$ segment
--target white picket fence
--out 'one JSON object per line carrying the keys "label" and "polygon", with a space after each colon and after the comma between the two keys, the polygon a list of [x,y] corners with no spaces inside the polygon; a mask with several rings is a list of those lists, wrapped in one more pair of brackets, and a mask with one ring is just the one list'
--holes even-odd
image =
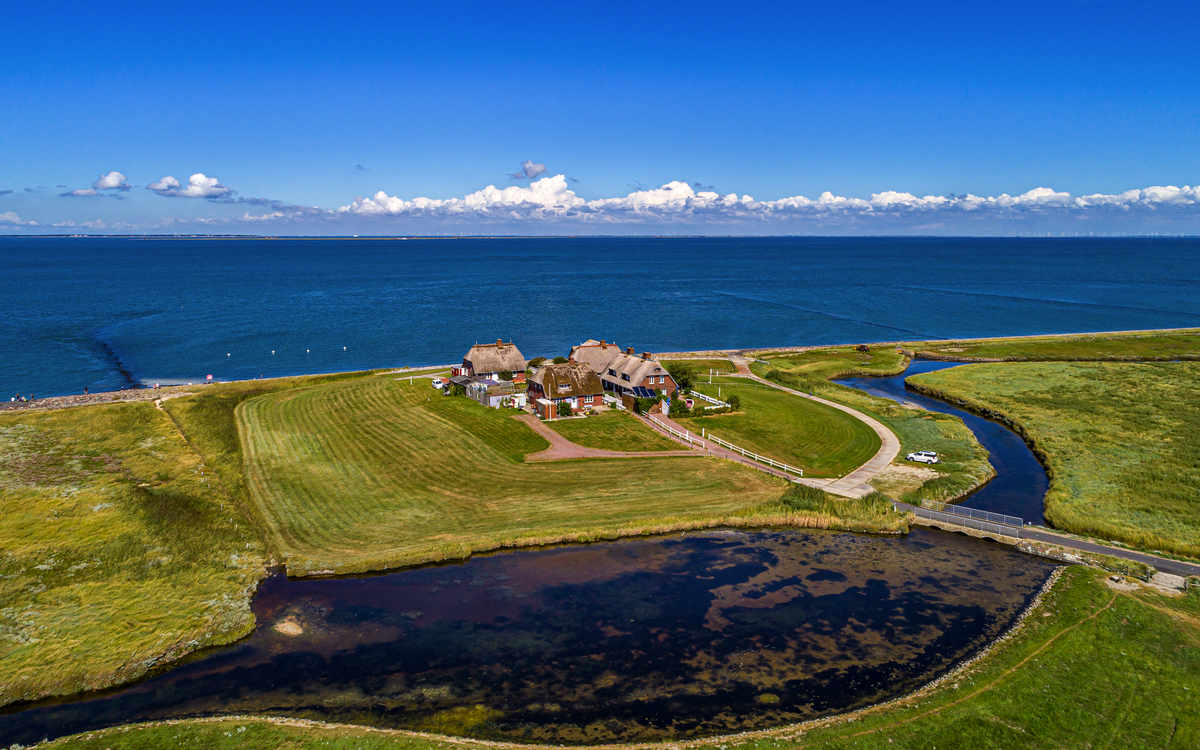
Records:
{"label": "white picket fence", "polygon": [[705,437],[713,442],[730,450],[738,453],[760,463],[803,477],[803,470],[791,466],[762,455],[756,454],[714,436],[710,433],[706,433]]}
{"label": "white picket fence", "polygon": [[698,445],[701,449],[705,447],[705,442],[697,437],[688,433],[679,431],[671,427],[652,415],[646,415],[648,419],[660,428],[673,435],[692,444]]}
{"label": "white picket fence", "polygon": [[704,408],[708,409],[713,408],[730,407],[729,403],[710,397],[702,393],[692,390],[688,394],[691,396],[714,405],[714,406]]}

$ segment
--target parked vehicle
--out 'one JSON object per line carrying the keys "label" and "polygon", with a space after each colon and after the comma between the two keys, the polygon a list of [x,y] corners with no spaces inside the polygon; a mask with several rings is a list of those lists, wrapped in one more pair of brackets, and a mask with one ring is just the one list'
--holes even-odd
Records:
{"label": "parked vehicle", "polygon": [[937,453],[933,451],[919,451],[907,454],[906,460],[914,462],[919,462],[929,464],[935,464],[940,462]]}
{"label": "parked vehicle", "polygon": [[438,389],[442,389],[445,385],[445,381],[441,378],[432,378],[432,387]]}

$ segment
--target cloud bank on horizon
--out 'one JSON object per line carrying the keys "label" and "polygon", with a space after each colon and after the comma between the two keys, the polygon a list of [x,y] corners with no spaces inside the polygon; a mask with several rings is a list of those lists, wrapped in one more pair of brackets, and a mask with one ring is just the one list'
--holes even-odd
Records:
{"label": "cloud bank on horizon", "polygon": [[735,223],[755,224],[820,218],[869,221],[874,217],[901,217],[928,218],[978,215],[1018,217],[1024,214],[1052,214],[1075,215],[1088,212],[1178,209],[1200,209],[1200,187],[1155,186],[1112,194],[1095,194],[1076,196],[1041,186],[1015,196],[1007,194],[986,197],[971,195],[919,197],[908,192],[888,191],[872,194],[869,199],[842,197],[826,191],[814,199],[798,196],[759,201],[750,196],[693,189],[687,182],[673,181],[658,188],[634,191],[623,197],[585,200],[571,190],[563,174],[539,179],[527,186],[512,186],[500,189],[492,185],[462,198],[440,199],[421,197],[405,200],[380,191],[369,198],[360,197],[336,210],[338,214],[377,218],[398,217],[507,223],[585,223],[606,224],[671,223],[686,224]]}

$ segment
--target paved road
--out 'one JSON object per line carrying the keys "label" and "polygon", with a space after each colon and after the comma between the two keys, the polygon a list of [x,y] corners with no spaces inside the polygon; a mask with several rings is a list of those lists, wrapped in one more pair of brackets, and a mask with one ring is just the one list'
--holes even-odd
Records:
{"label": "paved road", "polygon": [[[1200,575],[1200,565],[1160,557],[1117,547],[1113,547],[1058,534],[1046,530],[1023,527],[1020,532],[1021,539],[1046,543],[1072,549],[1134,561],[1149,565],[1161,572],[1182,576]],[[915,510],[915,506],[897,501],[893,504],[901,512]]]}

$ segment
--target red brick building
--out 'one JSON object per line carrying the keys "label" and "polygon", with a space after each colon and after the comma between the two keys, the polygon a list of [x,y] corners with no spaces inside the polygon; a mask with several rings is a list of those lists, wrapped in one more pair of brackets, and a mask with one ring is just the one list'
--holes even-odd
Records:
{"label": "red brick building", "polygon": [[599,376],[605,391],[621,395],[632,394],[635,388],[644,388],[652,392],[662,391],[668,398],[674,398],[678,386],[666,368],[648,352],[642,352],[641,356],[636,356],[634,347],[628,347],[624,352],[615,344],[610,344],[605,341],[589,340],[572,348],[568,360],[585,364]]}

